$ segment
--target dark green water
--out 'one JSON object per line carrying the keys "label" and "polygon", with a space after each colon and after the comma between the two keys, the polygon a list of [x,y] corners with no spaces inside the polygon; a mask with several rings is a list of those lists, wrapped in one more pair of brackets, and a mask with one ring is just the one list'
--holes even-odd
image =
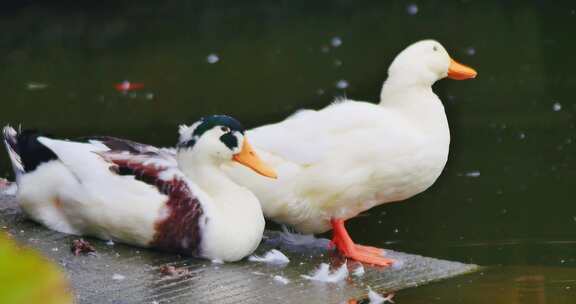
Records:
{"label": "dark green water", "polygon": [[[439,181],[428,191],[408,201],[376,208],[349,222],[356,241],[437,257],[489,265],[484,272],[398,293],[396,303],[572,303],[576,302],[576,206],[573,197],[576,175],[575,93],[576,83],[576,3],[565,1],[344,1],[101,1],[98,5],[75,1],[25,1],[0,3],[0,122],[39,128],[64,137],[94,134],[109,134],[160,145],[172,145],[176,140],[176,125],[212,113],[231,113],[250,127],[276,121],[302,107],[320,108],[342,94],[354,99],[376,101],[389,64],[398,51],[416,40],[433,37],[443,43],[454,58],[479,70],[478,79],[462,82],[443,80],[434,88],[445,104],[451,125],[452,141],[449,164]],[[122,95],[113,86],[124,79],[145,84],[144,90]],[[0,164],[1,177],[11,174],[5,155]],[[218,56],[218,63],[207,63],[210,54]],[[342,89],[335,85],[343,79],[350,85]],[[336,48],[334,39],[343,42]]]}

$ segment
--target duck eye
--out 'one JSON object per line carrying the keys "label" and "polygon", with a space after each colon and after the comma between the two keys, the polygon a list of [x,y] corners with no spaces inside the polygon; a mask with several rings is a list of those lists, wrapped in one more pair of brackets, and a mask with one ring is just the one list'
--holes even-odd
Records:
{"label": "duck eye", "polygon": [[436,51],[434,52],[438,51],[438,50],[437,46],[433,46],[433,51]]}
{"label": "duck eye", "polygon": [[221,131],[224,131],[222,132],[227,133],[231,130],[227,127],[223,126],[222,128],[221,126]]}

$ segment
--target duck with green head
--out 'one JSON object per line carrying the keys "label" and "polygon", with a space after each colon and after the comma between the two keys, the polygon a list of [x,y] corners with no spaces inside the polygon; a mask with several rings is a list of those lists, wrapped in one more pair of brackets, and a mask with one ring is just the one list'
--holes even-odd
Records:
{"label": "duck with green head", "polygon": [[213,115],[202,119],[190,126],[182,126],[175,156],[165,150],[111,137],[93,137],[81,142],[54,139],[33,131],[18,132],[9,126],[4,128],[4,139],[15,172],[18,185],[17,198],[21,207],[30,218],[52,229],[65,233],[90,236],[145,247],[151,247],[198,257],[228,261],[236,261],[252,253],[260,242],[265,224],[258,199],[246,188],[235,183],[221,170],[221,166],[233,162],[241,164],[268,178],[276,178],[275,172],[260,160],[249,144],[242,126],[236,119],[223,115]]}

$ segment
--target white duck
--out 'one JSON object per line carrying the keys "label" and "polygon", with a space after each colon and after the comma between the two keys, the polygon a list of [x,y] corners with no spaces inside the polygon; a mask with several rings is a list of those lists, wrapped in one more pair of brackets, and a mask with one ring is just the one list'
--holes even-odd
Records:
{"label": "white duck", "polygon": [[441,173],[447,160],[450,138],[449,127],[442,102],[432,91],[432,85],[441,78],[463,79],[474,78],[477,72],[452,60],[442,45],[436,41],[426,40],[411,44],[395,58],[388,71],[388,78],[383,85],[380,104],[341,99],[323,109],[300,111],[281,122],[256,128],[248,132],[257,152],[278,171],[278,179],[273,181],[251,176],[235,165],[226,170],[234,180],[252,190],[261,201],[265,215],[278,222],[288,224],[303,233],[320,233],[333,229],[332,243],[343,255],[362,262],[384,266],[389,265],[392,261],[383,257],[381,249],[354,244],[344,226],[344,221],[377,205],[406,199],[423,191],[432,185]]}
{"label": "white duck", "polygon": [[252,253],[261,240],[265,223],[259,201],[249,190],[234,183],[220,170],[220,165],[236,161],[267,177],[275,177],[275,172],[264,165],[248,144],[241,124],[231,117],[221,115],[207,117],[189,127],[181,126],[176,155],[161,149],[113,138],[97,138],[85,143],[52,139],[32,131],[18,132],[8,126],[4,128],[4,139],[16,175],[18,186],[17,198],[22,209],[34,220],[54,230],[70,234],[94,236],[106,240],[113,240],[143,247],[153,247],[203,258],[236,261]]}

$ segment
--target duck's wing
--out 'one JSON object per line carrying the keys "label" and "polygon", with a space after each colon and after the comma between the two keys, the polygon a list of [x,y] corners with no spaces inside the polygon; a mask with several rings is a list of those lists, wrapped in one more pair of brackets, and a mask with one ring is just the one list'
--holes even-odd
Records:
{"label": "duck's wing", "polygon": [[248,131],[247,137],[257,150],[272,166],[278,166],[278,164],[284,162],[299,165],[306,165],[315,162],[323,157],[327,151],[328,142],[326,142],[325,127],[319,124],[315,123],[313,117],[319,116],[318,111],[310,110],[296,112],[297,113],[281,122],[262,126]]}
{"label": "duck's wing", "polygon": [[346,99],[334,103],[320,110],[308,110],[300,111],[281,122],[263,126],[248,131],[248,137],[251,143],[258,149],[270,153],[287,161],[303,166],[314,164],[338,154],[342,155],[341,151],[364,150],[368,147],[377,146],[381,150],[391,150],[387,145],[394,146],[396,142],[408,140],[413,133],[410,125],[406,125],[404,119],[398,115],[373,103],[355,101]]}
{"label": "duck's wing", "polygon": [[284,120],[275,124],[265,125],[248,131],[248,137],[251,143],[258,149],[292,163],[304,166],[315,163],[325,158],[336,146],[341,144],[340,140],[346,133],[355,129],[364,122],[349,111],[344,111],[343,106],[351,105],[353,101],[333,103],[322,110],[301,110]]}
{"label": "duck's wing", "polygon": [[[198,246],[201,240],[199,228],[204,212],[201,203],[209,198],[177,169],[172,152],[124,140],[108,138],[93,139],[86,142],[79,142],[54,139],[38,132],[28,131],[19,132],[8,126],[4,130],[4,140],[15,170],[19,176],[29,175],[19,181],[30,185],[23,195],[31,194],[33,198],[42,198],[27,207],[42,209],[34,218],[52,229],[67,233],[84,234],[88,226],[91,234],[95,233],[101,237],[113,237],[130,243],[152,246],[187,254],[198,255]],[[64,215],[63,209],[78,211],[73,220]],[[137,230],[125,227],[135,222],[143,223]],[[113,231],[131,231],[128,235],[114,235]],[[53,199],[58,205],[49,204]]]}
{"label": "duck's wing", "polygon": [[82,141],[86,141],[94,145],[105,147],[111,151],[118,152],[127,152],[134,155],[148,155],[152,158],[160,158],[170,162],[172,166],[176,166],[176,151],[172,148],[159,148],[154,146],[116,137],[106,136],[94,136],[90,137],[79,138]]}
{"label": "duck's wing", "polygon": [[[90,187],[90,191],[101,197],[110,197],[106,194],[113,187],[118,194],[114,197],[119,197],[123,194],[129,194],[134,191],[133,195],[143,194],[142,182],[147,185],[148,189],[155,189],[156,194],[162,194],[165,198],[154,225],[154,233],[150,241],[147,245],[165,250],[192,255],[200,255],[199,246],[201,241],[200,224],[204,215],[201,200],[207,200],[206,195],[178,169],[174,159],[166,159],[163,154],[145,147],[140,147],[142,152],[135,150],[131,142],[122,140],[123,143],[130,143],[130,148],[117,142],[118,150],[109,150],[108,146],[104,147],[95,143],[81,143],[50,139],[41,136],[38,140],[56,154],[58,158],[76,177],[86,187]],[[147,197],[142,197],[140,204],[146,204]],[[114,201],[110,204],[122,203]]]}
{"label": "duck's wing", "polygon": [[185,187],[186,196],[191,196],[191,192],[186,181],[186,178],[171,159],[165,159],[162,155],[150,153],[131,153],[124,150],[107,150],[96,152],[100,157],[110,164],[109,170],[118,175],[125,176],[133,176],[135,179],[157,187],[159,192],[168,195],[172,195],[172,188],[177,185],[179,187]]}
{"label": "duck's wing", "polygon": [[[79,138],[77,141],[57,140],[48,135],[35,130],[29,130],[17,131],[13,128],[9,126],[5,126],[3,130],[3,135],[4,143],[8,152],[16,177],[33,171],[39,166],[52,161],[61,161],[68,164],[70,169],[77,168],[70,163],[81,165],[83,160],[93,158],[92,152],[103,151],[111,151],[127,153],[134,155],[147,155],[151,159],[160,159],[171,166],[176,167],[175,150],[170,148],[161,148],[115,137],[101,136]],[[97,162],[88,162],[97,167],[102,166],[97,158]],[[60,151],[60,155],[56,152],[54,150]],[[62,149],[59,147],[67,147]]]}
{"label": "duck's wing", "polygon": [[109,168],[119,175],[132,176],[137,180],[156,187],[159,192],[168,196],[162,218],[156,222],[155,228],[156,232],[150,245],[164,250],[200,256],[199,247],[201,240],[200,225],[204,212],[199,197],[203,196],[199,189],[173,164],[171,160],[167,160],[155,154],[145,153],[133,154],[120,150],[97,152],[105,160],[114,165]]}

